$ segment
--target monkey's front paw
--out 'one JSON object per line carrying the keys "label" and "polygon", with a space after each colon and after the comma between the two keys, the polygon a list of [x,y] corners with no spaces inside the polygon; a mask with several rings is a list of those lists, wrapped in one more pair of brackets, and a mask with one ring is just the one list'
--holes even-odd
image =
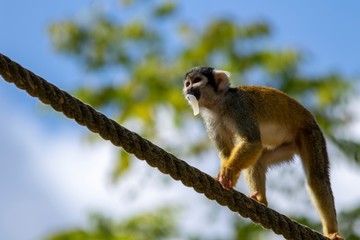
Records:
{"label": "monkey's front paw", "polygon": [[233,180],[234,175],[232,170],[225,168],[223,169],[221,169],[217,177],[217,179],[220,183],[224,189],[229,190],[233,188],[234,186],[236,181]]}

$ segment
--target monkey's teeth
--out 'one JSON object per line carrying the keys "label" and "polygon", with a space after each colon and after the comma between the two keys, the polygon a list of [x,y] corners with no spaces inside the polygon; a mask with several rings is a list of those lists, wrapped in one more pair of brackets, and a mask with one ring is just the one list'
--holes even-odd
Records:
{"label": "monkey's teeth", "polygon": [[198,115],[199,113],[199,105],[197,100],[195,96],[190,94],[187,94],[186,97],[191,106],[192,107],[194,116]]}

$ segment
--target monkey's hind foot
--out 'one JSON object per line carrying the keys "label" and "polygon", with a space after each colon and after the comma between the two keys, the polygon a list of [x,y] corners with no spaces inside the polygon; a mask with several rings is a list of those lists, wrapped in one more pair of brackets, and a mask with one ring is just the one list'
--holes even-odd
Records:
{"label": "monkey's hind foot", "polygon": [[337,233],[330,233],[327,237],[331,239],[332,240],[344,240],[344,238],[340,236],[340,234],[336,232]]}
{"label": "monkey's hind foot", "polygon": [[262,204],[266,206],[268,205],[267,200],[263,197],[261,197],[258,191],[255,191],[254,193],[249,196],[249,198],[253,199]]}

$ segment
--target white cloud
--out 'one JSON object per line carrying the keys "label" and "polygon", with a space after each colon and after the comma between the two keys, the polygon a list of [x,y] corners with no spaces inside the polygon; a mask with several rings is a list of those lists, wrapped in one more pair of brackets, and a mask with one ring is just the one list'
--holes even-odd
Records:
{"label": "white cloud", "polygon": [[108,186],[107,175],[110,169],[114,153],[114,149],[111,145],[104,142],[95,144],[85,144],[80,131],[68,128],[58,129],[55,133],[50,131],[44,126],[48,124],[38,113],[30,114],[25,110],[27,104],[11,108],[8,103],[0,102],[0,111],[9,113],[0,119],[0,212],[0,239],[37,239],[49,230],[66,225],[71,225],[77,223],[82,223],[86,220],[88,211],[100,207],[114,207],[118,202],[114,196],[113,189]]}

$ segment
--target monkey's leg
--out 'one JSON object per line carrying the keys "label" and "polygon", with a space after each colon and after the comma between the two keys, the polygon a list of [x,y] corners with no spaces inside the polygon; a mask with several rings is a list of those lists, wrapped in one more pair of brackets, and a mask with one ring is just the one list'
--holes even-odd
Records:
{"label": "monkey's leg", "polygon": [[332,239],[342,239],[339,234],[338,230],[334,200],[329,177],[329,164],[325,140],[319,128],[313,128],[308,130],[303,131],[300,136],[301,141],[300,148],[300,154],[303,164],[307,179],[308,190],[311,194],[312,199],[320,215],[324,234]]}
{"label": "monkey's leg", "polygon": [[263,150],[262,147],[261,143],[256,141],[254,142],[243,141],[234,146],[234,147],[231,152],[229,159],[225,162],[224,162],[222,167],[227,168],[233,170],[237,173],[242,170],[251,166],[257,162],[261,155]]}
{"label": "monkey's leg", "polygon": [[296,152],[297,150],[295,143],[286,143],[277,148],[272,150],[264,149],[261,156],[257,162],[252,166],[244,170],[245,175],[244,176],[251,193],[252,193],[250,197],[266,205],[267,205],[266,190],[266,171],[269,165],[276,164],[285,161],[291,160]]}
{"label": "monkey's leg", "polygon": [[256,163],[260,156],[262,152],[262,147],[260,142],[249,142],[245,141],[238,144],[233,148],[229,157],[227,160],[222,162],[220,171],[218,176],[218,180],[225,189],[230,189],[235,186],[241,171],[242,170],[247,168]]}
{"label": "monkey's leg", "polygon": [[264,163],[264,161],[261,161],[261,157],[258,162],[252,166],[246,169],[244,169],[244,177],[249,189],[251,193],[250,197],[267,206],[266,191],[266,170],[267,166]]}

